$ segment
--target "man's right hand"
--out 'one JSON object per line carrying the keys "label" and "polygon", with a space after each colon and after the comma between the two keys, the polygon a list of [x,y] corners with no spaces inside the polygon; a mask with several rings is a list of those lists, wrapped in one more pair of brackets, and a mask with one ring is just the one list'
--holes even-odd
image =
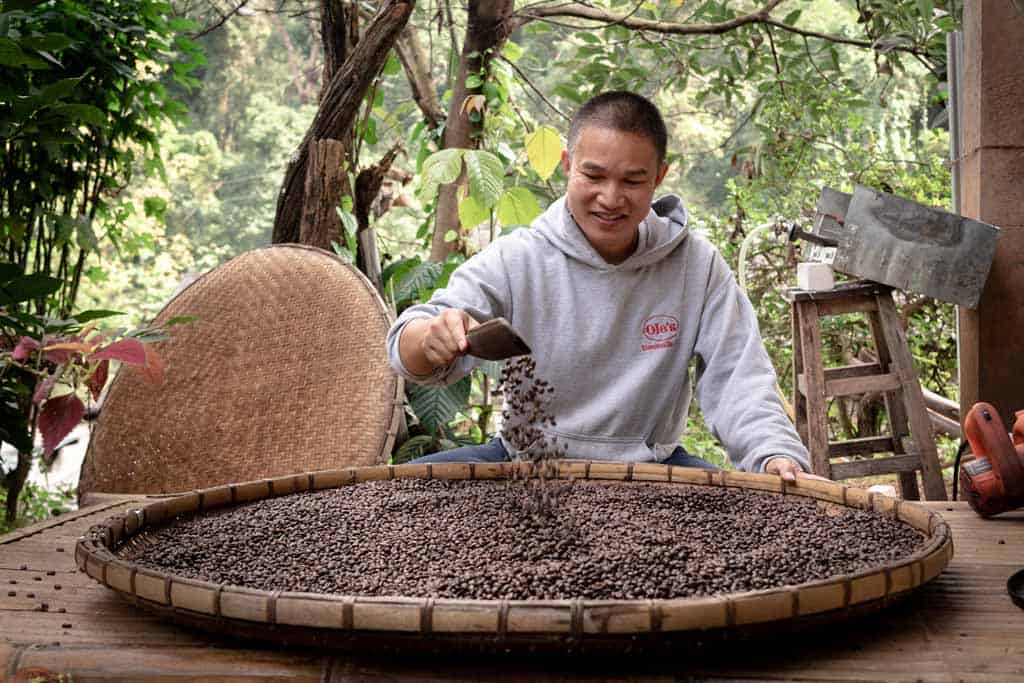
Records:
{"label": "man's right hand", "polygon": [[399,351],[406,369],[417,375],[428,375],[436,368],[448,365],[457,357],[465,354],[468,350],[467,332],[480,324],[465,311],[458,309],[446,309],[433,318],[413,320],[404,327],[399,342]]}

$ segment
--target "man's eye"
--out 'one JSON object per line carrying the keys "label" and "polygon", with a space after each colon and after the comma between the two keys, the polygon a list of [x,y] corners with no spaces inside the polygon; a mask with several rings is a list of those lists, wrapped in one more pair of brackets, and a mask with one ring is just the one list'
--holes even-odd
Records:
{"label": "man's eye", "polygon": [[626,184],[635,186],[642,185],[644,181],[634,180],[628,180],[627,179]]}

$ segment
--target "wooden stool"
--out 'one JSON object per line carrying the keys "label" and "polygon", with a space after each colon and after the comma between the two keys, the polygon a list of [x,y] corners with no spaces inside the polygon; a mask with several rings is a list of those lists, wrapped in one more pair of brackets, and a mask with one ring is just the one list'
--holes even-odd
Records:
{"label": "wooden stool", "polygon": [[[947,500],[946,491],[923,395],[902,324],[892,299],[890,286],[865,281],[843,284],[826,291],[789,290],[787,297],[791,304],[794,348],[793,353],[794,405],[797,430],[809,450],[813,469],[816,474],[837,480],[886,473],[898,473],[902,496],[906,499],[919,500],[916,472],[921,471],[925,495],[928,500]],[[819,319],[823,317],[858,312],[867,314],[879,362],[831,368],[824,367]],[[891,435],[836,441],[829,441],[826,398],[861,394],[868,392],[883,393]],[[892,456],[832,463],[835,458],[889,452]]]}

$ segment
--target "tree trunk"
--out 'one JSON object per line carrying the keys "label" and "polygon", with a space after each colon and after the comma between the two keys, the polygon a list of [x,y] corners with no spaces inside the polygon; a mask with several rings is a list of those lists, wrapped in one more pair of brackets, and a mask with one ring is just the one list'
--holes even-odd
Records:
{"label": "tree trunk", "polygon": [[336,209],[341,202],[346,181],[344,172],[346,147],[339,141],[332,139],[313,140],[309,146],[309,159],[304,187],[305,199],[302,209],[302,215],[298,242],[331,251],[331,241],[342,243],[342,225]]}
{"label": "tree trunk", "polygon": [[298,149],[297,154],[289,164],[278,200],[272,239],[273,243],[294,242],[300,240],[301,224],[305,201],[305,184],[310,154],[310,146],[314,141],[329,138],[342,141],[350,139],[361,104],[370,85],[381,69],[401,30],[407,25],[415,0],[387,0],[372,20],[359,42],[332,76],[324,92],[315,118]]}
{"label": "tree trunk", "polygon": [[437,129],[446,118],[440,103],[430,71],[426,53],[417,36],[415,27],[407,25],[400,35],[395,47],[409,83],[413,98],[424,117],[426,125],[432,130]]}
{"label": "tree trunk", "polygon": [[[513,0],[470,0],[468,4],[468,24],[448,112],[442,148],[476,148],[479,134],[482,130],[483,121],[471,122],[463,105],[468,96],[481,93],[481,88],[466,88],[465,83],[468,75],[486,71],[491,58],[500,50],[510,31],[510,18],[513,8]],[[458,182],[440,186],[430,257],[430,261],[441,262],[457,250],[458,242],[445,242],[444,237],[449,230],[459,231],[458,204],[458,190],[464,181],[461,176]]]}
{"label": "tree trunk", "polygon": [[9,525],[13,524],[16,518],[19,498],[30,471],[33,454],[29,452],[19,452],[16,468],[6,476],[5,486],[7,498],[6,503],[6,523]]}

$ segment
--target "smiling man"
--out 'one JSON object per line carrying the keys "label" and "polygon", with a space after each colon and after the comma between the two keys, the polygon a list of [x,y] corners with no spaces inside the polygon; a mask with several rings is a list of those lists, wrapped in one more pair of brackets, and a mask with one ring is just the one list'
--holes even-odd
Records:
{"label": "smiling man", "polygon": [[[568,179],[566,196],[555,201],[529,228],[502,237],[454,271],[446,288],[436,292],[430,302],[406,309],[388,333],[388,350],[393,368],[414,383],[450,384],[468,373],[477,361],[467,354],[466,332],[480,322],[499,316],[507,318],[532,347],[537,375],[556,387],[549,409],[557,423],[542,429],[575,459],[646,462],[710,468],[710,464],[688,453],[679,445],[691,400],[690,364],[695,366],[697,399],[706,420],[739,470],[776,473],[789,480],[809,468],[807,455],[775,392],[776,377],[759,334],[753,308],[720,255],[706,239],[687,230],[688,214],[679,197],[667,196],[651,203],[666,174],[667,132],[661,116],[654,104],[635,93],[616,91],[596,96],[581,107],[572,121],[562,163]],[[501,436],[488,443],[421,457],[418,462],[461,461],[503,461],[517,455]]]}

